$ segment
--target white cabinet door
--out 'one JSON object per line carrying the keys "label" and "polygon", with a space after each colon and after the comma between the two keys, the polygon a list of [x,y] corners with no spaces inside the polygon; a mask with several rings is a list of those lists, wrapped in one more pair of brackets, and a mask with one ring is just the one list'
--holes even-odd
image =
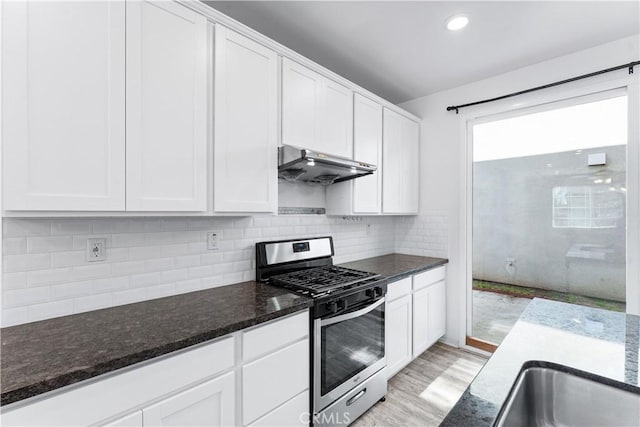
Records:
{"label": "white cabinet door", "polygon": [[235,382],[234,373],[232,372],[206,382],[162,401],[143,410],[143,423],[144,427],[151,426],[228,426],[235,425]]}
{"label": "white cabinet door", "polygon": [[105,425],[105,427],[143,427],[143,412],[140,410],[133,413],[118,419],[110,423]]}
{"label": "white cabinet door", "polygon": [[382,122],[382,106],[375,102],[355,93],[354,100],[354,159],[376,165],[378,170],[372,175],[353,180],[353,213],[381,213],[382,197]]}
{"label": "white cabinet door", "polygon": [[446,290],[445,281],[443,280],[432,285],[427,289],[429,293],[428,306],[428,345],[431,346],[433,344],[445,334],[446,330]]}
{"label": "white cabinet door", "polygon": [[282,63],[282,143],[340,156],[351,158],[353,153],[353,99],[351,90],[309,69],[284,57]]}
{"label": "white cabinet door", "polygon": [[385,318],[385,343],[387,364],[386,371],[389,378],[398,372],[412,360],[412,296],[410,294],[387,303]]}
{"label": "white cabinet door", "polygon": [[383,212],[394,214],[417,214],[419,205],[419,124],[392,111],[385,108],[384,112],[383,149],[384,169],[383,178]]}
{"label": "white cabinet door", "polygon": [[418,356],[427,349],[430,344],[429,339],[429,288],[426,288],[413,292],[413,358]]}
{"label": "white cabinet door", "polygon": [[323,113],[321,117],[321,124],[322,136],[317,146],[322,147],[322,151],[332,154],[349,158],[353,158],[353,94],[351,90],[335,82],[328,79],[324,79],[323,102]]}
{"label": "white cabinet door", "polygon": [[205,211],[207,207],[207,57],[210,44],[208,39],[206,18],[177,3],[142,1],[126,2],[127,14],[126,116],[127,158],[127,211]]}
{"label": "white cabinet door", "polygon": [[4,210],[123,210],[125,195],[125,100],[125,6],[123,2],[2,2],[2,97]]}
{"label": "white cabinet door", "polygon": [[277,96],[278,80],[278,57],[275,52],[220,25],[216,25],[215,50],[215,86],[214,189],[214,211],[219,212],[277,212],[277,156],[278,100]]}
{"label": "white cabinet door", "polygon": [[322,98],[324,83],[322,76],[297,63],[283,57],[282,62],[282,143],[284,144],[324,151],[319,144],[322,132],[321,125],[321,118],[323,102]]}
{"label": "white cabinet door", "polygon": [[243,366],[242,371],[242,399],[243,425],[251,423],[309,388],[309,340],[303,340],[282,349]]}

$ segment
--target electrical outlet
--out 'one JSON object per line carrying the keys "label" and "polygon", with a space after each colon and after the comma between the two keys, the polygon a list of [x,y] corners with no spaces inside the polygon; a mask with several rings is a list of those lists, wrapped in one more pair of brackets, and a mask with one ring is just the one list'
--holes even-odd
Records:
{"label": "electrical outlet", "polygon": [[106,260],[106,238],[91,238],[87,240],[87,247],[86,256],[88,262],[102,261]]}
{"label": "electrical outlet", "polygon": [[218,248],[218,241],[220,240],[221,236],[221,232],[219,231],[209,231],[211,232],[207,232],[207,249],[210,250],[217,250]]}

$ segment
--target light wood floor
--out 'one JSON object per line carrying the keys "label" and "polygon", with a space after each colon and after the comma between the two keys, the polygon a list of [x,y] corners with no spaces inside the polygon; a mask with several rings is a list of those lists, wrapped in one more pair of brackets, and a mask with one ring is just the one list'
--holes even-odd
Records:
{"label": "light wood floor", "polygon": [[437,343],[389,380],[388,391],[385,402],[379,402],[352,425],[356,427],[383,426],[438,426],[486,361],[484,357],[442,344]]}

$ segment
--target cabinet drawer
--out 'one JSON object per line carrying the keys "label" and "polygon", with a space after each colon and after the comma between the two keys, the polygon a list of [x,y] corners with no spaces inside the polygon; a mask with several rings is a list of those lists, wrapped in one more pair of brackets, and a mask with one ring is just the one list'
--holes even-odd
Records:
{"label": "cabinet drawer", "polygon": [[441,266],[428,271],[414,275],[413,278],[413,289],[415,290],[420,289],[437,282],[445,279],[446,275],[446,266]]}
{"label": "cabinet drawer", "polygon": [[283,349],[244,366],[242,370],[243,374],[242,380],[243,424],[247,425],[290,399],[305,390],[309,388],[309,340],[304,340]]}
{"label": "cabinet drawer", "polygon": [[412,277],[408,277],[388,284],[387,301],[393,301],[393,300],[410,293],[412,288]]}
{"label": "cabinet drawer", "polygon": [[242,336],[243,344],[243,361],[249,361],[278,349],[309,335],[309,313],[307,309],[299,313],[283,319],[274,321],[266,325],[262,325],[249,331],[243,332]]}
{"label": "cabinet drawer", "polygon": [[307,390],[287,402],[250,425],[257,427],[267,427],[272,426],[276,427],[295,426],[303,426],[308,425],[310,402],[309,391]]}

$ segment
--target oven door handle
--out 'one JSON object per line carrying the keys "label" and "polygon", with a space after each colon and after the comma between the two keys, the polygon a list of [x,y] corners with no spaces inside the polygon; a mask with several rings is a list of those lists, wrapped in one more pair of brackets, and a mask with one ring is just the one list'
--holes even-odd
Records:
{"label": "oven door handle", "polygon": [[327,319],[321,319],[321,326],[325,326],[348,320],[359,317],[372,311],[378,307],[386,301],[383,297],[374,303],[360,310]]}

